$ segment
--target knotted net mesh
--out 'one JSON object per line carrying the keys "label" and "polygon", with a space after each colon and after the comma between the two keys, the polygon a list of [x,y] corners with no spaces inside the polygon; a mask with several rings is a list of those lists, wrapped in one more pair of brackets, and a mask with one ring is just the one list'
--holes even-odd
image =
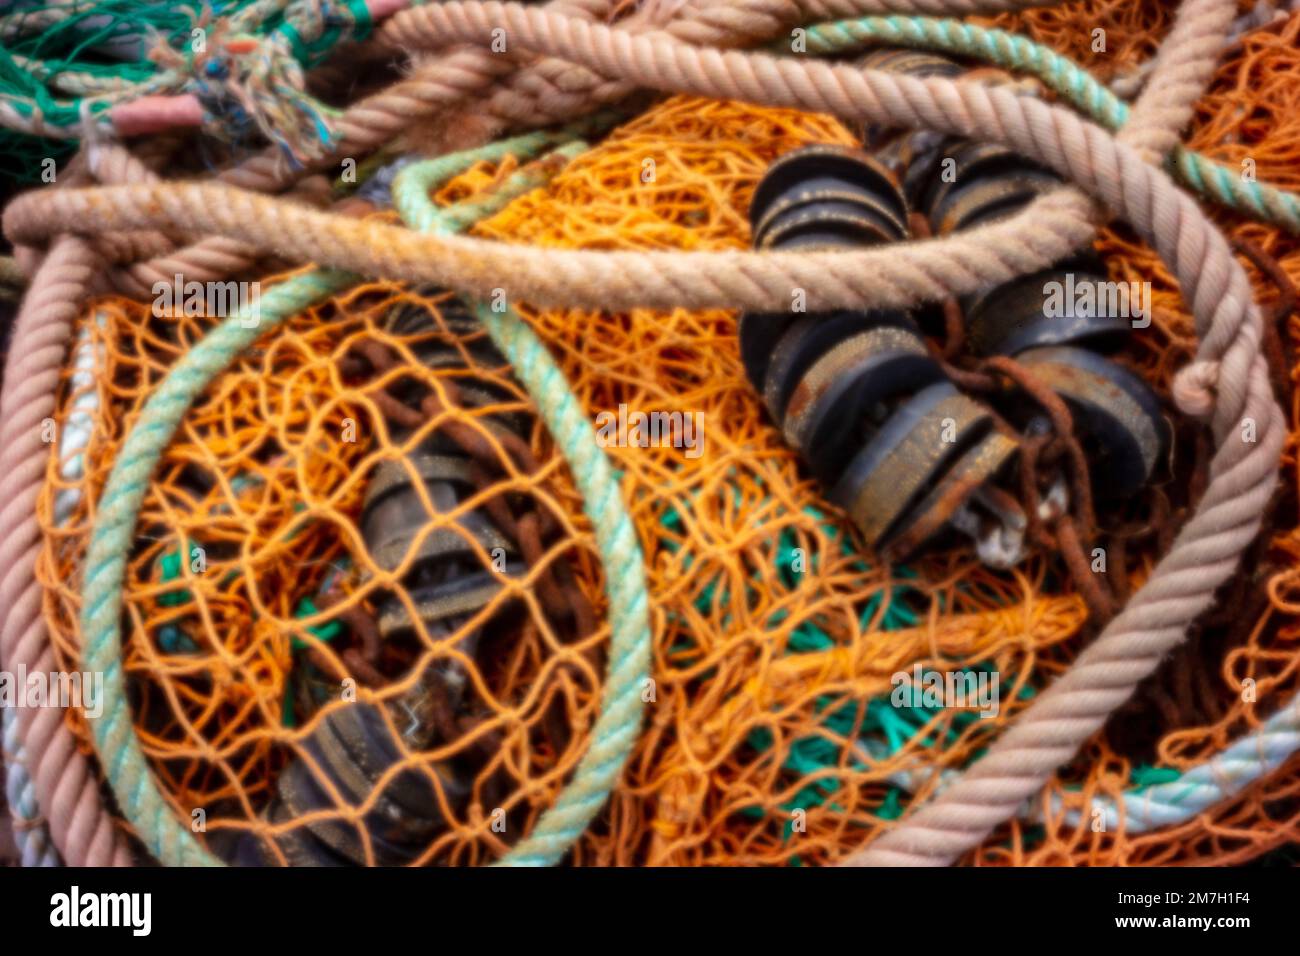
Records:
{"label": "knotted net mesh", "polygon": [[[150,484],[127,577],[125,648],[137,733],[181,819],[201,811],[207,845],[232,859],[287,863],[326,852],[355,862],[484,863],[501,856],[553,800],[582,754],[598,703],[607,630],[601,571],[571,478],[502,361],[483,346],[462,305],[445,293],[372,282],[298,316],[238,360],[193,407]],[[735,312],[538,310],[522,306],[594,423],[652,411],[701,424],[695,445],[610,444],[647,562],[654,652],[643,733],[609,804],[571,853],[574,864],[821,864],[874,837],[939,784],[939,771],[966,766],[1039,690],[1065,670],[1096,627],[1058,554],[1041,551],[1012,571],[990,571],[961,546],[927,553],[903,566],[876,566],[773,428],[739,363]],[[1003,829],[972,857],[983,864],[1243,862],[1300,837],[1300,762],[1295,761],[1210,811],[1148,834],[1096,829],[1086,807],[1189,769],[1265,719],[1297,688],[1296,481],[1291,444],[1267,532],[1213,613],[1058,777],[1028,817]],[[746,247],[748,201],[768,162],[805,142],[852,143],[850,132],[831,118],[679,96],[653,107],[475,230],[481,236],[564,248],[705,250]],[[66,665],[76,662],[79,572],[99,490],[149,391],[209,323],[109,297],[88,307],[81,324],[83,368],[71,363],[40,513],[47,618]],[[1259,178],[1296,188],[1297,115],[1285,76],[1296,68],[1296,19],[1248,37],[1228,55],[1201,107],[1189,145],[1221,160],[1254,159]],[[1208,449],[1194,427],[1179,423],[1165,476],[1121,512],[1102,515],[1096,540],[1111,554],[1110,585],[1121,598],[1145,579],[1204,480]],[[1169,19],[1160,4],[1091,3],[1001,18],[1108,76],[1140,63]],[[1192,356],[1191,321],[1154,253],[1118,226],[1097,241],[1113,277],[1153,282],[1153,327],[1128,346],[1126,360],[1166,397],[1173,372]],[[1000,711],[891,705],[892,675],[916,668],[1001,675]],[[1226,231],[1262,253],[1251,272],[1265,310],[1285,305],[1300,265],[1291,236],[1218,212]],[[1295,326],[1288,307],[1274,323],[1273,362],[1294,425]],[[514,167],[478,166],[439,192],[440,203],[476,195]],[[1077,39],[1101,22],[1112,42],[1104,57]],[[376,486],[401,502],[376,520]],[[471,601],[451,585],[467,579],[485,585]],[[365,749],[386,754],[383,767],[365,766]]]}

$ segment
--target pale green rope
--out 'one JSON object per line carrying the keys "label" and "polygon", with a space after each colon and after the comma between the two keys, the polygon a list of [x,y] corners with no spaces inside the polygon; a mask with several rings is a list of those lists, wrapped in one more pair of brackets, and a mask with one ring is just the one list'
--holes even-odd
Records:
{"label": "pale green rope", "polygon": [[[193,401],[235,357],[290,316],[356,283],[360,277],[339,270],[314,270],[275,286],[261,296],[259,322],[248,309],[228,318],[184,355],[149,399],[121,449],[101,498],[87,556],[81,615],[85,670],[103,673],[103,712],[89,721],[101,766],[122,810],[149,851],[166,866],[223,865],[173,813],[154,780],[133,728],[122,666],[121,625],[123,580],[141,505],[156,464]],[[527,327],[493,316],[488,326],[536,398],[543,419],[570,460],[596,524],[611,600],[615,644],[595,739],[574,780],[539,824],[538,831],[507,857],[507,862],[544,863],[558,859],[600,806],[635,736],[640,718],[639,696],[630,701],[626,689],[637,686],[648,670],[649,636],[643,561],[612,474],[563,379]],[[481,161],[496,161],[507,155],[532,155],[572,134],[535,133],[421,164],[424,182],[442,181]],[[498,190],[499,204],[537,185],[535,174],[525,170]],[[586,427],[586,446],[575,437]]]}
{"label": "pale green rope", "polygon": [[[503,303],[501,312],[479,303],[477,314],[538,407],[544,422],[569,464],[595,530],[595,539],[603,560],[610,611],[611,638],[607,675],[598,718],[591,731],[591,742],[570,783],[529,833],[499,862],[504,865],[537,866],[556,864],[603,806],[634,745],[645,709],[642,694],[649,672],[651,638],[643,556],[631,521],[622,501],[617,478],[579,404],[547,349],[513,309]],[[394,183],[394,204],[408,224],[419,231],[437,231],[440,214],[428,197],[436,172],[431,162],[405,167]]]}
{"label": "pale green rope", "polygon": [[[977,26],[953,19],[918,16],[884,16],[830,22],[806,27],[806,51],[815,54],[833,54],[875,43],[946,51],[1029,73],[1108,128],[1117,130],[1128,120],[1129,106],[1075,62],[1021,35]],[[1176,145],[1169,158],[1169,166],[1184,183],[1221,204],[1300,234],[1300,197],[1270,184],[1244,180],[1234,168]]]}

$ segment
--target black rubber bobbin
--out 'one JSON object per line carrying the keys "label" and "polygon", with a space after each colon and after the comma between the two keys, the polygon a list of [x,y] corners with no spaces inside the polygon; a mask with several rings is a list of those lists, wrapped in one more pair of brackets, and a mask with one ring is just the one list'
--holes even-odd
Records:
{"label": "black rubber bobbin", "polygon": [[1090,462],[1094,491],[1100,499],[1125,497],[1134,493],[1152,476],[1168,445],[1168,429],[1155,394],[1141,378],[1113,361],[1083,349],[1065,346],[1031,349],[1016,356],[1017,361],[1036,374],[1066,401],[1075,419],[1076,432],[1080,433]]}
{"label": "black rubber bobbin", "polygon": [[890,531],[880,549],[882,554],[892,560],[901,560],[920,548],[942,531],[958,510],[982,487],[990,483],[995,483],[1019,451],[1018,440],[995,429],[987,431],[959,456],[931,488],[903,522]]}
{"label": "black rubber bobbin", "polygon": [[[411,744],[396,739],[376,704],[361,702],[329,712],[302,745],[312,760],[295,760],[288,765],[275,782],[278,800],[270,816],[271,824],[286,822],[313,812],[340,808],[326,788],[326,779],[346,805],[359,806],[369,799],[379,779],[404,757]],[[292,865],[359,865],[366,862],[365,846],[368,841],[375,864],[400,865],[414,859],[437,829],[445,825],[435,787],[424,771],[411,769],[402,771],[389,780],[362,821],[365,838],[357,825],[345,820],[327,818],[302,825],[276,838],[277,845]],[[434,766],[442,794],[453,807],[462,805],[471,793],[468,786]],[[257,862],[271,862],[271,854],[263,849]],[[393,721],[400,727],[400,715]]]}
{"label": "black rubber bobbin", "polygon": [[[924,214],[936,235],[943,235],[1011,214],[1040,194],[1061,184],[1061,179],[1049,170],[998,144],[955,141],[948,144],[927,162],[914,164],[904,175],[904,190],[912,208]],[[943,160],[952,160],[948,167]]]}
{"label": "black rubber bobbin", "polygon": [[1012,280],[994,288],[967,298],[964,304],[967,346],[976,354],[1010,356],[1030,348],[1087,343],[1090,348],[1106,350],[1118,346],[1130,329],[1129,321],[1108,311],[1077,307],[1076,299],[1068,294],[1079,282],[1099,283],[1105,280],[1094,273],[1079,273],[1053,268]]}
{"label": "black rubber bobbin", "polygon": [[906,223],[881,201],[872,197],[850,199],[832,197],[776,208],[767,213],[754,232],[754,248],[772,249],[792,247],[796,239],[819,231],[817,227],[825,223],[828,235],[844,237],[838,241],[832,239],[828,245],[861,246],[900,241],[907,235]]}
{"label": "black rubber bobbin", "polygon": [[937,235],[946,235],[993,222],[1008,217],[1026,206],[1036,198],[1060,186],[1060,180],[1049,173],[1033,170],[1026,170],[1000,179],[986,179],[974,181],[965,188],[949,192],[941,203],[935,207],[931,217],[931,227]]}
{"label": "black rubber bobbin", "polygon": [[904,526],[927,492],[939,481],[953,461],[988,431],[992,420],[986,408],[959,392],[951,383],[945,380],[926,386],[901,404],[855,454],[831,492],[829,499],[845,510],[873,549],[881,547],[900,526]]}
{"label": "black rubber bobbin", "polygon": [[887,326],[860,333],[840,343],[810,366],[788,398],[781,424],[787,442],[801,450],[812,471],[827,486],[833,486],[856,450],[886,420],[896,404],[911,393],[943,378],[943,371],[915,332]]}
{"label": "black rubber bobbin", "polygon": [[806,314],[787,327],[771,351],[764,377],[756,385],[762,391],[765,403],[774,420],[781,423],[785,417],[786,406],[791,394],[812,365],[846,340],[878,328],[889,328],[906,332],[909,342],[914,341],[923,346],[909,317],[901,311],[880,310],[871,312],[846,311],[828,314]]}
{"label": "black rubber bobbin", "polygon": [[[823,249],[863,247],[907,238],[906,204],[890,173],[859,150],[833,145],[813,145],[784,154],[771,165],[756,189],[750,211],[755,246],[774,249]],[[796,312],[742,314],[739,321],[740,350],[747,376],[755,388],[765,392],[768,369],[779,344],[794,324],[829,323],[834,327],[910,324],[910,319],[896,310],[838,311],[810,315]]]}
{"label": "black rubber bobbin", "polygon": [[792,211],[790,215],[777,218],[763,234],[761,244],[756,248],[790,250],[801,249],[805,251],[844,248],[863,248],[898,241],[903,237],[891,226],[864,205],[852,209],[808,207]]}
{"label": "black rubber bobbin", "polygon": [[802,205],[827,200],[855,203],[898,224],[901,232],[906,230],[906,205],[896,183],[887,169],[860,150],[834,144],[814,144],[785,153],[771,164],[756,189],[751,202],[749,215],[751,230],[756,235],[769,214],[779,214]]}

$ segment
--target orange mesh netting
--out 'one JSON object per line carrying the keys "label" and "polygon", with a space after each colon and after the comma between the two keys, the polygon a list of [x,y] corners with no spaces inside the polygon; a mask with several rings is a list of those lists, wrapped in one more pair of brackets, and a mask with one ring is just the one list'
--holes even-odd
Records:
{"label": "orange mesh netting", "polygon": [[[145,502],[125,603],[132,626],[124,666],[134,679],[137,732],[182,817],[203,808],[209,835],[253,824],[270,799],[269,781],[288,761],[312,759],[303,740],[340,701],[340,681],[353,679],[358,699],[408,703],[417,662],[464,671],[467,701],[427,754],[441,777],[475,792],[464,813],[429,843],[423,858],[471,863],[497,855],[501,842],[471,814],[500,807],[517,833],[545,808],[582,751],[580,729],[590,721],[600,666],[599,579],[573,490],[532,421],[517,442],[486,427],[488,413],[521,413],[527,407],[500,362],[486,367],[441,323],[447,296],[417,297],[391,286],[368,286],[299,317],[241,358],[187,417],[180,437],[171,445]],[[104,356],[94,374],[101,412],[85,456],[87,479],[68,483],[52,475],[40,508],[47,522],[70,488],[83,491],[62,528],[52,529],[40,574],[48,586],[48,617],[64,656],[75,658],[77,593],[71,582],[94,515],[88,504],[107,476],[117,444],[166,368],[205,323],[192,318],[153,320],[148,308],[114,300],[97,304],[90,329]],[[529,573],[510,594],[499,593],[461,626],[442,633],[420,617],[415,567],[421,543],[448,532],[472,540],[455,522],[471,509],[487,511],[520,550],[534,549]],[[387,562],[370,550],[357,528],[365,497],[385,460],[421,468],[417,455],[429,437],[454,435],[481,489],[450,507],[425,501],[428,526]],[[468,412],[451,397],[470,380],[514,393],[507,400]],[[413,358],[411,349],[433,341],[464,357],[467,368],[437,372]],[[385,331],[385,319],[401,306],[433,317],[429,330],[408,336]],[[429,417],[396,398],[422,386],[446,409]],[[395,614],[394,596],[417,625],[381,641],[385,609]],[[580,615],[581,641],[560,622]],[[490,541],[470,561],[492,562]],[[471,631],[482,631],[472,652],[464,644]]]}
{"label": "orange mesh netting", "polygon": [[[551,801],[579,757],[597,705],[605,630],[578,624],[586,612],[604,621],[599,568],[570,478],[534,422],[526,440],[537,470],[516,450],[490,441],[473,504],[498,501],[519,538],[548,529],[526,565],[573,582],[560,603],[520,585],[450,635],[422,626],[401,642],[373,639],[381,604],[398,600],[417,618],[409,560],[385,571],[358,530],[368,485],[383,460],[397,460],[422,439],[401,437],[403,380],[434,390],[441,413],[420,428],[487,439],[496,405],[466,410],[454,383],[464,371],[430,369],[385,319],[402,302],[445,317],[449,301],[388,284],[369,284],[295,319],[224,373],[190,413],[149,488],[128,580],[126,666],[134,680],[136,727],[179,816],[204,807],[209,844],[245,829],[268,834],[277,774],[312,755],[310,736],[340,704],[326,701],[344,676],[356,679],[361,700],[406,701],[415,660],[458,661],[468,703],[452,722],[442,715],[437,746],[404,747],[400,768],[418,768],[440,792],[441,824],[426,835],[416,862],[479,863],[498,857]],[[524,309],[591,417],[627,410],[703,415],[702,448],[609,447],[645,552],[652,606],[654,688],[641,738],[610,804],[572,853],[577,864],[824,864],[888,827],[913,797],[891,782],[902,769],[961,768],[1070,662],[1094,625],[1056,554],[1038,555],[1011,572],[989,571],[965,547],[930,553],[902,568],[871,567],[847,522],[827,504],[768,420],[740,365],[732,311],[611,313]],[[770,160],[803,142],[852,142],[844,127],[827,117],[677,97],[627,124],[538,189],[477,228],[480,235],[548,246],[696,250],[746,247],[749,196]],[[1265,718],[1297,688],[1296,481],[1290,447],[1269,540],[1255,550],[1224,604],[1233,612],[1210,617],[1051,787],[1067,810],[1198,762]],[[84,479],[63,479],[54,460],[41,502],[47,618],[65,661],[76,660],[77,581],[98,490],[146,396],[206,320],[154,320],[146,307],[110,298],[88,310],[82,328],[101,349]],[[1090,816],[1013,824],[975,855],[983,863],[1175,863],[1243,861],[1300,836],[1300,761],[1294,761],[1241,796],[1179,826],[1141,835],[1092,831]],[[1284,76],[1296,70],[1296,17],[1283,31],[1252,34],[1221,66],[1191,142],[1221,160],[1255,159],[1259,178],[1296,188],[1299,118]],[[1167,474],[1124,513],[1103,516],[1113,587],[1121,593],[1145,577],[1204,477],[1207,449],[1194,428],[1179,424]],[[1162,392],[1191,353],[1190,320],[1153,253],[1117,228],[1099,240],[1115,277],[1153,281],[1154,325],[1132,342],[1129,358]],[[1011,24],[1095,67],[1087,30],[1105,25],[1114,62],[1144,59],[1168,18],[1159,4],[1103,3],[1022,14]],[[889,707],[890,675],[913,666],[986,668],[1002,675],[1000,715]],[[1300,263],[1292,238],[1225,214],[1221,221],[1297,280]],[[333,795],[329,810],[275,826],[284,833],[330,816],[355,820],[379,799],[374,786],[366,803]],[[1296,429],[1292,348],[1299,331],[1288,315],[1274,352]],[[441,191],[440,202],[470,196],[504,172],[480,166]],[[1287,297],[1283,282],[1254,271],[1265,308]],[[60,403],[61,436],[82,390],[69,385]],[[207,571],[196,575],[178,557],[199,542]],[[55,521],[57,501],[71,489],[81,493],[65,522]],[[472,655],[460,648],[476,623],[487,635]],[[519,395],[502,371],[475,373]],[[1242,700],[1243,679],[1255,681],[1254,700]],[[430,529],[456,527],[442,514]]]}

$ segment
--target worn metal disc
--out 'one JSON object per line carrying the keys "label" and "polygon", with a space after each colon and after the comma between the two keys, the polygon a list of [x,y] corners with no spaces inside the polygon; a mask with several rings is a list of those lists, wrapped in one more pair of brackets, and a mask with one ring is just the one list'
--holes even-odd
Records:
{"label": "worn metal disc", "polygon": [[936,483],[950,463],[984,433],[992,423],[989,410],[957,391],[949,381],[942,381],[926,387],[900,405],[854,457],[831,492],[829,499],[846,510],[871,547],[876,548],[897,523],[905,519],[926,491]]}
{"label": "worn metal disc", "polygon": [[861,150],[830,144],[814,144],[785,153],[770,165],[755,190],[749,213],[751,228],[755,228],[773,206],[781,199],[794,199],[803,191],[827,190],[869,196],[894,204],[893,214],[898,219],[906,223],[906,209],[893,178],[887,169]]}
{"label": "worn metal disc", "polygon": [[789,397],[811,366],[843,341],[875,328],[893,328],[907,331],[919,342],[914,326],[906,314],[898,311],[881,310],[869,312],[844,312],[825,317],[819,314],[806,315],[789,327],[776,344],[761,386],[765,403],[776,422],[783,422]]}
{"label": "worn metal disc", "polygon": [[[318,810],[335,810],[341,804],[326,790],[326,782],[338,792],[342,804],[356,806],[368,800],[378,781],[405,753],[375,704],[359,701],[326,714],[317,731],[302,744],[311,760],[294,760],[276,780],[281,813],[290,820]],[[384,865],[400,864],[413,858],[432,834],[444,824],[433,782],[421,769],[402,770],[387,783],[362,821],[377,863]],[[324,819],[307,824],[294,833],[298,854],[313,857],[316,864],[331,865],[333,854],[355,865],[365,862],[365,846],[359,826],[344,819]],[[445,796],[455,806],[470,793],[466,785],[456,782],[456,775],[432,769]],[[303,831],[309,832],[318,845],[310,846]],[[396,714],[393,721],[400,729],[402,714]]]}
{"label": "worn metal disc", "polygon": [[[1055,314],[1048,306],[1053,303],[1047,289],[1050,283],[1059,283],[1066,289],[1067,273],[1053,269],[1018,278],[972,298],[965,307],[967,345],[978,355],[1013,355],[1030,348],[1087,342],[1095,347],[1123,339],[1130,329],[1128,320],[1084,308],[1076,308],[1076,303],[1061,295],[1062,314]],[[1103,282],[1103,278],[1095,275],[1071,273],[1075,282]]]}
{"label": "worn metal disc", "polygon": [[1038,197],[1061,185],[1061,181],[1052,175],[1034,171],[1023,171],[1013,177],[985,178],[970,181],[964,186],[948,191],[933,208],[930,215],[931,227],[937,235],[946,235],[1004,218],[1015,213]]}
{"label": "worn metal disc", "polygon": [[839,216],[867,219],[878,225],[883,242],[901,241],[907,237],[908,229],[905,218],[901,218],[889,202],[868,194],[826,191],[805,192],[792,199],[781,198],[765,213],[761,221],[753,229],[752,244],[756,247],[772,247],[773,243],[768,240],[769,232],[785,229],[790,221],[806,222],[811,219]]}
{"label": "worn metal disc", "polygon": [[788,215],[780,216],[765,229],[759,249],[777,249],[808,248],[813,242],[824,248],[861,248],[898,241],[899,237],[894,226],[867,207],[859,205],[854,207],[836,209],[808,207],[792,210]]}
{"label": "worn metal disc", "polygon": [[1008,464],[1020,448],[1016,439],[992,429],[965,451],[933,486],[920,503],[907,517],[888,533],[881,549],[882,554],[894,561],[905,558],[939,533],[957,511],[979,487],[994,479]]}
{"label": "worn metal disc", "polygon": [[[998,144],[954,140],[919,174],[905,176],[904,188],[912,207],[925,215],[936,233],[943,233],[943,224],[954,227],[981,209],[1011,202],[1017,196],[1030,198],[1051,185],[1059,185],[1060,181],[1051,171]],[[951,159],[951,165],[944,164],[944,159]]]}
{"label": "worn metal disc", "polygon": [[1093,485],[1099,497],[1125,497],[1137,491],[1152,475],[1166,447],[1169,432],[1155,394],[1143,380],[1129,370],[1104,357],[1079,348],[1060,346],[1028,350],[1017,356],[1017,361],[1034,371],[1066,401],[1074,415],[1076,432],[1081,434],[1092,466]]}
{"label": "worn metal disc", "polygon": [[813,472],[829,487],[834,484],[857,449],[887,418],[896,400],[944,377],[941,367],[929,354],[919,336],[905,330],[885,328],[862,333],[840,344],[811,366],[789,398],[782,424],[787,442],[802,450]]}
{"label": "worn metal disc", "polygon": [[[430,523],[431,517],[404,466],[400,462],[390,460],[380,464],[376,471],[375,484],[380,490],[368,495],[362,514],[361,529],[375,563],[383,570],[394,571],[405,559],[418,533]],[[418,563],[439,558],[462,557],[474,558],[477,552],[469,540],[476,539],[489,554],[498,548],[510,556],[515,553],[513,543],[498,530],[494,523],[476,511],[469,511],[457,516],[452,526],[437,528],[423,536],[417,547],[414,560]],[[452,481],[424,478],[423,483],[436,513],[448,513],[456,510],[460,499]],[[439,456],[422,456],[422,467],[431,474],[449,474],[453,469],[438,467]],[[467,480],[455,482],[468,491],[472,487]]]}

